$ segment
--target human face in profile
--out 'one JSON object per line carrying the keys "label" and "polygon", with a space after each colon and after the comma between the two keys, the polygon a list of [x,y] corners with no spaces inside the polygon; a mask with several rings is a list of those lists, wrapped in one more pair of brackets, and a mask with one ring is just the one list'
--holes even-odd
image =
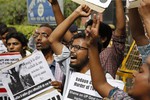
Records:
{"label": "human face in profile", "polygon": [[129,89],[129,95],[131,95],[131,96],[139,99],[139,98],[143,100],[144,98],[148,98],[149,97],[150,99],[150,56],[148,56],[146,60],[146,64],[145,62],[140,68],[139,71],[135,72],[133,75],[133,87],[132,87],[130,91]]}

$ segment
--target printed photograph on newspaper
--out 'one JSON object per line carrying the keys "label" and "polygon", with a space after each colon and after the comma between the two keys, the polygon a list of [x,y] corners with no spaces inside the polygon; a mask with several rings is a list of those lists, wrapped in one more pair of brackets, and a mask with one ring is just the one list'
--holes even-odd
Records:
{"label": "printed photograph on newspaper", "polygon": [[55,80],[49,67],[46,60],[45,59],[42,53],[43,52],[37,51],[31,55],[21,60],[16,63],[13,64],[8,67],[5,68],[1,70],[3,75],[2,81],[4,86],[6,89],[8,93],[8,94],[12,100],[30,100],[28,99],[43,92],[53,87],[51,86],[50,82],[53,80]]}

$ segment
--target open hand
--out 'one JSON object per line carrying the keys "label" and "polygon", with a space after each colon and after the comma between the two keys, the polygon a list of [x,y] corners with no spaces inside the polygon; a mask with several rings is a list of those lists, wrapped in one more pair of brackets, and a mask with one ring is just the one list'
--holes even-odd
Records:
{"label": "open hand", "polygon": [[88,28],[85,32],[86,32],[86,38],[88,42],[86,43],[89,45],[94,44],[92,43],[98,42],[95,40],[99,39],[99,30],[100,22],[100,18],[98,15],[97,17],[95,13],[93,17],[93,22],[92,26]]}

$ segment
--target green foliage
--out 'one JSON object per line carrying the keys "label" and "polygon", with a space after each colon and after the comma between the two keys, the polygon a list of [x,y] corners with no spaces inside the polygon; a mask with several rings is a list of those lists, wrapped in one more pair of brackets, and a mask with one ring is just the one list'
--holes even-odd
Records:
{"label": "green foliage", "polygon": [[33,33],[36,28],[38,28],[38,26],[34,26],[26,25],[9,25],[7,26],[14,27],[18,30],[16,31],[18,31],[26,35],[27,38],[29,39],[29,38]]}
{"label": "green foliage", "polygon": [[[64,0],[64,16],[67,17],[80,5],[76,3],[75,3],[70,0]],[[81,19],[77,19],[75,23],[76,23],[77,26],[80,26]]]}
{"label": "green foliage", "polygon": [[16,24],[23,24],[27,23],[27,9],[26,0],[0,0],[0,12],[1,10],[0,17],[0,21],[5,23],[8,24],[13,24],[11,25]]}
{"label": "green foliage", "polygon": [[[27,18],[27,3],[26,1],[28,0],[0,0],[0,22],[3,22],[10,25],[17,25],[15,24],[22,25],[27,25],[29,24]],[[70,0],[63,0],[64,2],[64,16],[67,17],[76,9],[79,5],[75,3]],[[81,21],[79,18],[77,21],[76,19],[76,23],[79,27],[80,24],[80,20]]]}

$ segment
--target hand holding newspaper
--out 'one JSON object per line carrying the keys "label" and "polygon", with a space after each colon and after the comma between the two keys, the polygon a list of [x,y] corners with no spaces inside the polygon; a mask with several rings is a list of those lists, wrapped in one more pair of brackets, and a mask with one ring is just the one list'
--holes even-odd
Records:
{"label": "hand holding newspaper", "polygon": [[126,2],[126,6],[128,9],[135,8],[139,7],[140,3],[140,0],[127,0]]}
{"label": "hand holding newspaper", "polygon": [[86,4],[87,5],[92,9],[100,13],[101,13],[108,7],[111,2],[111,0],[72,0],[72,1],[77,3],[80,4]]}

